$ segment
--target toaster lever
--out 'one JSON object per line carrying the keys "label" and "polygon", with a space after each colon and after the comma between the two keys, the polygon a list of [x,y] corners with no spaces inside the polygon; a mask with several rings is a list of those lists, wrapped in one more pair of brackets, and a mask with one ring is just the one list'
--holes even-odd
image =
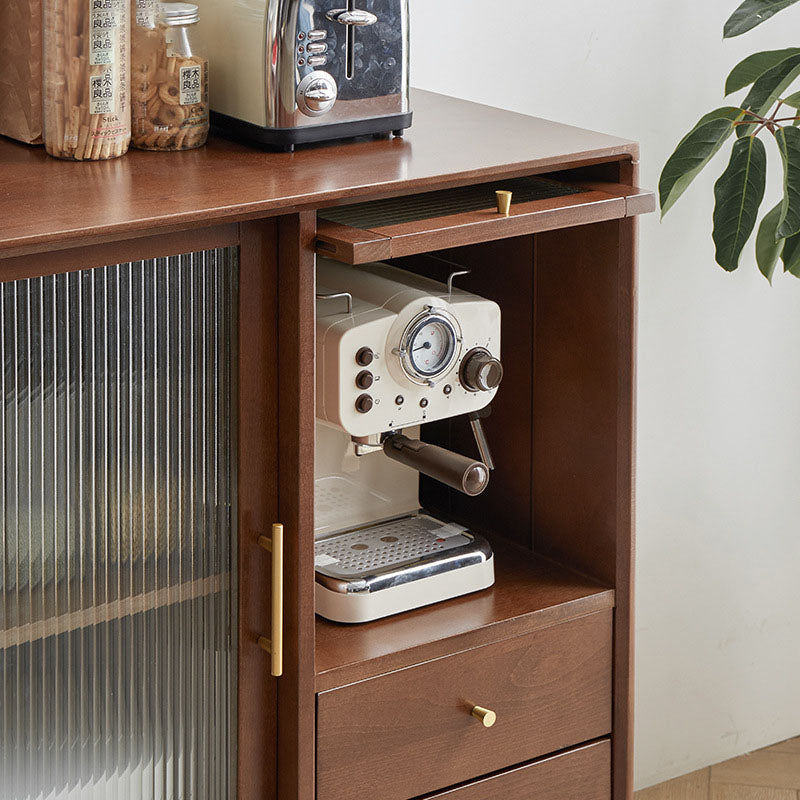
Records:
{"label": "toaster lever", "polygon": [[332,20],[341,24],[360,27],[373,25],[378,22],[378,17],[374,13],[359,9],[335,9],[327,12],[327,17]]}

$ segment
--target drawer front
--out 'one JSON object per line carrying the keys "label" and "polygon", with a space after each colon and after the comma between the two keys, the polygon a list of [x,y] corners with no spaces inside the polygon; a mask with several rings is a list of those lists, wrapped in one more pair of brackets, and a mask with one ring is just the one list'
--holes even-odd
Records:
{"label": "drawer front", "polygon": [[543,759],[527,765],[447,791],[430,796],[429,800],[523,800],[609,800],[611,792],[610,741],[604,740],[559,755]]}
{"label": "drawer front", "polygon": [[[342,800],[372,796],[387,800],[406,800],[606,735],[611,729],[612,610],[607,610],[510,640],[494,643],[318,695],[317,774],[319,800]],[[496,712],[496,724],[487,728],[470,713],[477,706]]]}

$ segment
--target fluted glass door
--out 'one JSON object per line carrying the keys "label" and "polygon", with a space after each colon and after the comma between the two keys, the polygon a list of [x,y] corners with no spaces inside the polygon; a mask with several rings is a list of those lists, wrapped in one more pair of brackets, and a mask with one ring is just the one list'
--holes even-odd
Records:
{"label": "fluted glass door", "polygon": [[131,800],[226,800],[234,796],[235,730],[235,462],[235,312],[237,300],[237,250],[229,248],[0,284],[0,456],[0,796],[4,800],[43,798],[87,798]]}

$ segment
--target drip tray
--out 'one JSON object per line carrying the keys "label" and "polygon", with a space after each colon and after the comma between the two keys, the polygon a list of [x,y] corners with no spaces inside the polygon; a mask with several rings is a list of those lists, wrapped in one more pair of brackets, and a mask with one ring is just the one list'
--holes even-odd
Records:
{"label": "drip tray", "polygon": [[459,525],[444,522],[424,514],[415,514],[395,520],[332,536],[318,541],[315,546],[316,589],[317,613],[330,620],[349,623],[366,622],[487,588],[495,582],[492,549],[484,538]]}

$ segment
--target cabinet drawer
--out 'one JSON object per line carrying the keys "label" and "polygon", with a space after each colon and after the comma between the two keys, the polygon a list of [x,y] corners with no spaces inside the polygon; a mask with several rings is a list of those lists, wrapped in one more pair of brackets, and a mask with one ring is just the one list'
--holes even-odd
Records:
{"label": "cabinet drawer", "polygon": [[[516,236],[526,235],[570,226],[623,218],[655,210],[654,193],[615,183],[578,183],[533,176],[404,197],[381,200],[324,210],[319,213],[316,252],[349,264],[360,264]],[[514,197],[509,217],[501,216],[497,210],[495,193],[497,189],[512,190]]]}
{"label": "cabinet drawer", "polygon": [[[317,721],[317,783],[319,800],[346,800],[371,796],[387,800],[406,800],[609,734],[611,727],[612,610],[607,610],[513,639],[501,641],[319,694]],[[476,705],[496,712],[496,723],[488,728],[470,714]]]}
{"label": "cabinet drawer", "polygon": [[431,796],[426,800],[492,800],[497,797],[506,800],[587,800],[609,800],[611,787],[610,760],[610,740],[603,740],[559,755],[548,758],[449,790]]}

